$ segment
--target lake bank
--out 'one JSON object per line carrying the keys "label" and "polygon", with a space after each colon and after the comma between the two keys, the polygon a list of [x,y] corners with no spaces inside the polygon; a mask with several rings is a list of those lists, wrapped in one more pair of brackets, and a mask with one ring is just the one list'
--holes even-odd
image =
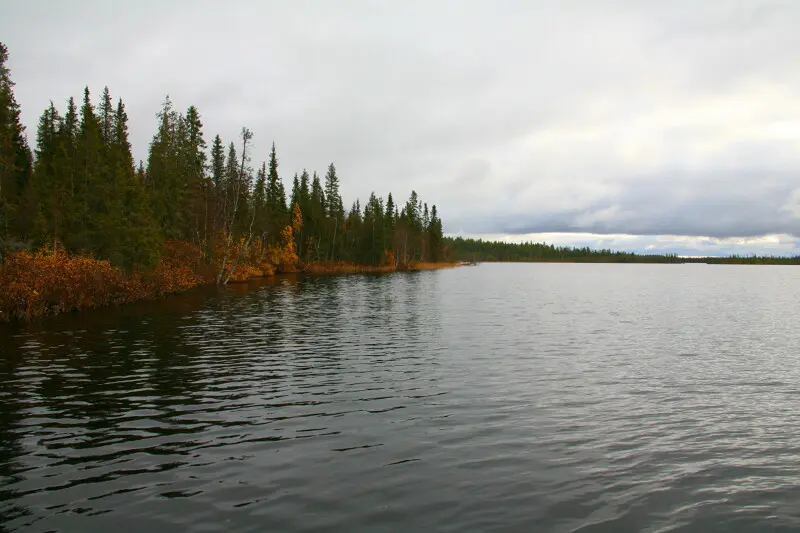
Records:
{"label": "lake bank", "polygon": [[[119,305],[146,300],[156,300],[170,295],[183,293],[204,285],[217,284],[214,265],[202,264],[195,248],[173,245],[170,254],[164,258],[154,270],[145,274],[137,272],[128,273],[106,261],[86,256],[69,254],[62,248],[44,248],[35,252],[17,252],[9,255],[0,266],[0,322],[29,322],[49,316]],[[238,265],[229,283],[241,283],[285,273],[299,273],[309,275],[375,274],[451,268],[458,264],[450,262],[413,262],[390,265],[362,265],[341,261],[316,261],[307,263],[275,265],[268,263],[255,264],[245,263]]]}

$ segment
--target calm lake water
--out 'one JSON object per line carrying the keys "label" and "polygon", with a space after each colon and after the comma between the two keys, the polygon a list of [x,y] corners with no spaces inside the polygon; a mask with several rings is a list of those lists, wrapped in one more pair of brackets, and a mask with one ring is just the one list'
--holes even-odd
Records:
{"label": "calm lake water", "polygon": [[371,277],[287,278],[220,290],[202,290],[162,301],[57,318],[34,326],[0,329],[0,531],[108,532],[537,531],[570,532],[799,531],[800,517],[800,268],[772,266],[486,264],[458,269]]}

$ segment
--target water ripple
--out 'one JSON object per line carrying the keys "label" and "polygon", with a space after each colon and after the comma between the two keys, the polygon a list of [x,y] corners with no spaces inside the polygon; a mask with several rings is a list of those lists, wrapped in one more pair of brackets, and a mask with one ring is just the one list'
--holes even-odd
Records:
{"label": "water ripple", "polygon": [[791,531],[800,529],[800,491],[797,392],[800,333],[788,326],[800,293],[800,274],[788,267],[702,268],[652,265],[491,265],[436,272],[329,278],[280,278],[93,313],[61,317],[39,325],[0,329],[0,531],[274,531],[554,531],[558,532]]}

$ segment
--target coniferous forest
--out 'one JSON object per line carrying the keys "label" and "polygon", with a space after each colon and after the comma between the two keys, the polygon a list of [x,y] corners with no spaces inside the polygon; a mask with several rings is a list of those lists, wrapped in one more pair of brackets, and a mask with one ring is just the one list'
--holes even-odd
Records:
{"label": "coniferous forest", "polygon": [[785,265],[800,264],[800,257],[772,256],[745,256],[733,255],[721,257],[684,257],[674,254],[642,254],[604,249],[593,250],[588,247],[570,247],[534,242],[515,243],[458,237],[445,237],[445,244],[449,256],[460,261],[517,262],[571,262],[594,263],[697,263],[720,264],[768,264]]}
{"label": "coniferous forest", "polygon": [[250,153],[254,133],[244,126],[237,140],[208,135],[204,130],[201,112],[193,105],[179,112],[167,96],[158,112],[147,160],[135,163],[128,135],[129,118],[122,99],[114,99],[108,87],[94,97],[86,87],[78,98],[70,97],[62,107],[52,102],[42,111],[31,147],[22,122],[9,66],[9,50],[0,42],[0,291],[0,318],[21,318],[156,296],[211,282],[220,284],[281,271],[344,271],[373,268],[383,271],[440,262],[444,257],[443,226],[435,205],[428,207],[413,190],[404,200],[372,194],[363,205],[358,199],[347,209],[340,194],[340,178],[333,162],[320,174],[302,169],[286,185],[279,174],[279,160],[274,142],[268,161],[255,163]]}
{"label": "coniferous forest", "polygon": [[50,314],[162,296],[207,283],[225,284],[280,272],[301,271],[315,273],[374,272],[429,268],[446,265],[446,261],[515,261],[669,263],[799,264],[798,257],[715,257],[693,258],[561,247],[539,243],[512,243],[445,237],[437,208],[422,201],[414,190],[404,199],[371,195],[363,205],[358,199],[347,209],[340,194],[340,178],[333,162],[321,174],[303,169],[285,183],[279,172],[279,160],[274,142],[267,162],[254,162],[251,153],[254,133],[244,126],[236,139],[211,138],[204,130],[201,112],[194,105],[180,112],[167,96],[157,113],[146,161],[135,162],[128,134],[129,118],[122,98],[114,99],[108,87],[94,97],[87,88],[61,105],[50,102],[41,113],[34,137],[22,124],[9,64],[9,50],[0,42],[0,320],[28,319]]}

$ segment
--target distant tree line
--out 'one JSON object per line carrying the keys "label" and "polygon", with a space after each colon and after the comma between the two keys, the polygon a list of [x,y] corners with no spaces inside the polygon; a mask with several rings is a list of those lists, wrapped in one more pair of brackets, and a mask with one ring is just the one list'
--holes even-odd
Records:
{"label": "distant tree line", "polygon": [[800,257],[750,256],[733,255],[725,257],[682,257],[675,254],[640,254],[603,249],[595,250],[585,247],[561,247],[550,244],[530,242],[514,243],[457,237],[455,238],[447,237],[444,242],[453,259],[464,261],[533,262],[581,262],[612,263],[698,263],[723,264],[800,264]]}
{"label": "distant tree line", "polygon": [[204,260],[234,261],[231,250],[282,244],[287,227],[292,228],[299,258],[305,261],[345,261],[368,265],[418,261],[440,261],[444,254],[442,223],[435,205],[430,207],[414,192],[401,204],[389,193],[385,200],[373,193],[363,205],[357,200],[346,210],[340,194],[340,178],[332,162],[322,177],[304,170],[294,176],[288,193],[278,172],[278,159],[274,142],[268,161],[251,168],[251,132],[245,127],[236,142],[225,142],[216,134],[208,147],[199,110],[191,105],[183,113],[176,110],[168,96],[162,105],[146,162],[135,165],[128,134],[128,116],[122,99],[114,100],[106,86],[95,106],[86,87],[79,102],[71,97],[62,111],[51,102],[39,118],[34,151],[29,148],[8,66],[8,49],[0,42],[0,254],[59,241],[69,252],[103,258],[125,269],[150,269],[159,262],[165,240],[187,241],[202,251]]}

